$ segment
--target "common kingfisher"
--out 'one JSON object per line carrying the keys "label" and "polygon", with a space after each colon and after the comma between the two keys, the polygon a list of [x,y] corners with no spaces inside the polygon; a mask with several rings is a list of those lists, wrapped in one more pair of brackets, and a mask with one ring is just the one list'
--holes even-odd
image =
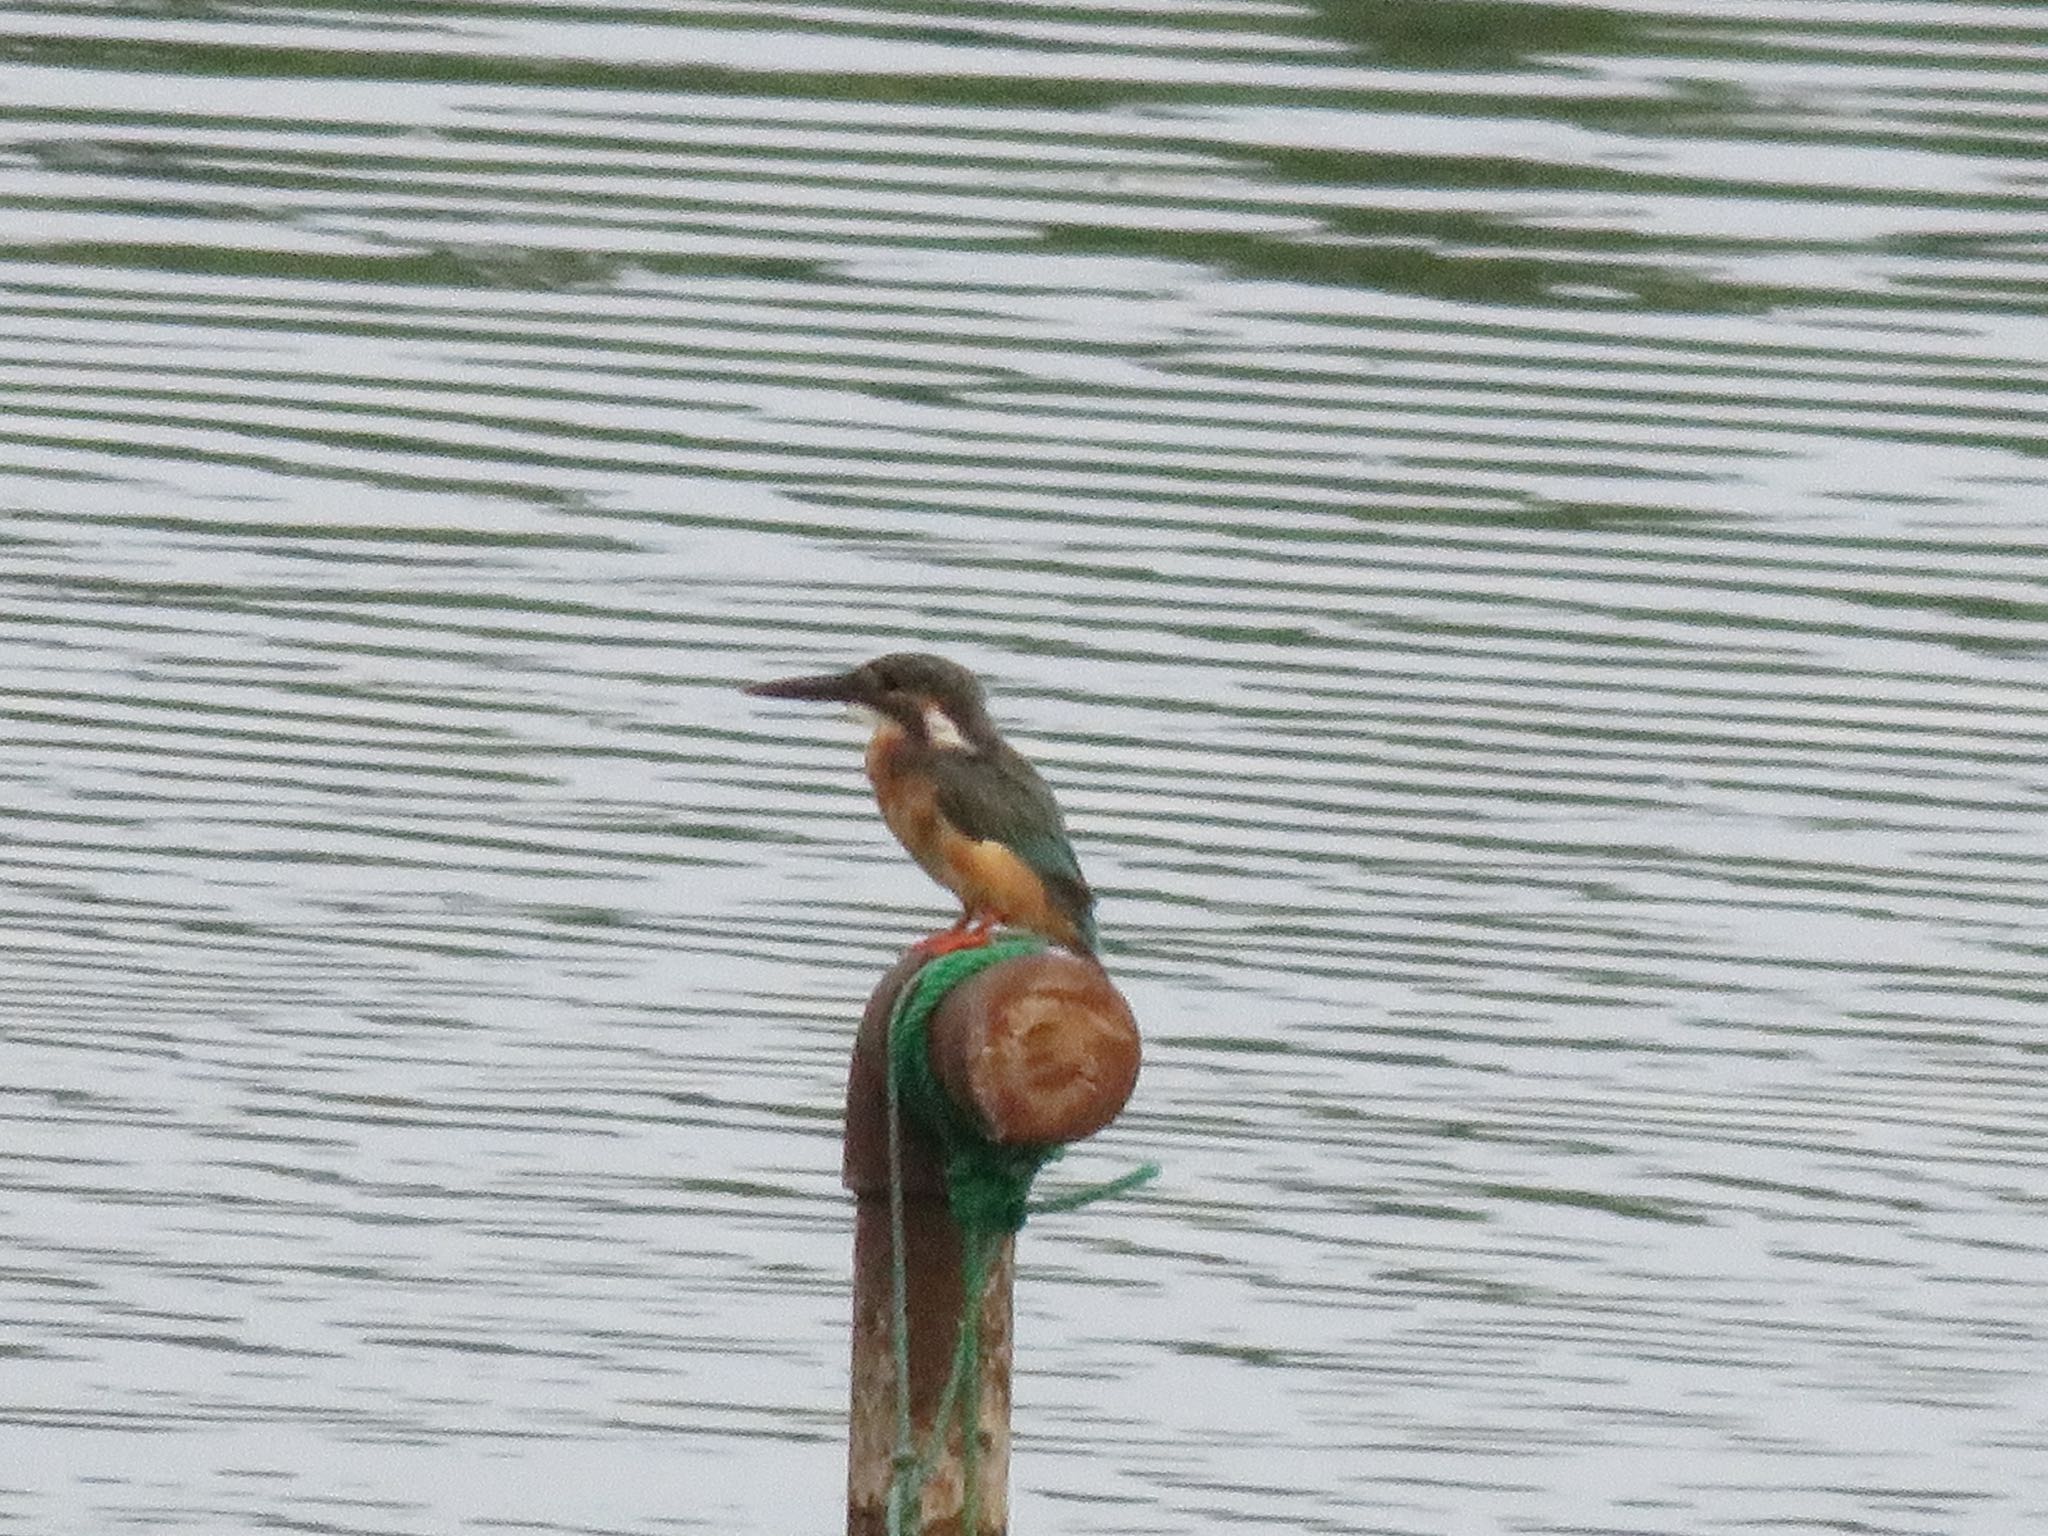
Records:
{"label": "common kingfisher", "polygon": [[1044,780],[1000,735],[988,714],[983,687],[971,671],[936,655],[894,652],[838,674],[797,677],[750,685],[746,693],[773,698],[849,702],[871,718],[874,728],[864,762],[885,824],[929,876],[961,898],[963,914],[951,928],[918,946],[927,956],[986,943],[997,925],[1015,925],[1092,959],[1095,949],[1094,899],[1070,846],[1059,807]]}

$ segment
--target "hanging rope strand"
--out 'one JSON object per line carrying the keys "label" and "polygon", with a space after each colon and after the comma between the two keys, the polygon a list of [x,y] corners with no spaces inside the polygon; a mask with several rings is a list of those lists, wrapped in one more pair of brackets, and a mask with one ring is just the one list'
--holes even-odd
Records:
{"label": "hanging rope strand", "polygon": [[887,1076],[887,1143],[891,1257],[892,1330],[895,1378],[895,1432],[891,1479],[886,1507],[887,1536],[905,1536],[903,1504],[919,1502],[923,1480],[916,1452],[910,1398],[907,1254],[900,1091],[894,1070]]}

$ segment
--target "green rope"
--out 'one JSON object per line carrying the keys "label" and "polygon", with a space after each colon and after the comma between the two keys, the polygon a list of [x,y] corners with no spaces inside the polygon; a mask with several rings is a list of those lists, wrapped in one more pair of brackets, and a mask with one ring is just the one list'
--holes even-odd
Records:
{"label": "green rope", "polygon": [[1052,1214],[1072,1211],[1142,1186],[1159,1176],[1161,1169],[1158,1163],[1149,1161],[1118,1177],[1030,1202],[1028,1206],[1029,1214]]}
{"label": "green rope", "polygon": [[[1019,1230],[1030,1212],[1070,1210],[1145,1183],[1159,1172],[1151,1163],[1113,1180],[1035,1204],[1028,1197],[1035,1174],[1064,1150],[1058,1147],[1004,1147],[993,1144],[944,1090],[930,1062],[928,1025],[940,1002],[953,988],[996,963],[1045,950],[1037,939],[1013,938],[934,957],[909,978],[897,996],[888,1026],[887,1118],[891,1224],[896,1433],[887,1515],[887,1536],[905,1536],[914,1526],[923,1484],[941,1451],[957,1405],[960,1413],[964,1483],[963,1536],[978,1532],[980,1325],[987,1282],[1003,1238]],[[938,1143],[944,1157],[949,1208],[962,1237],[963,1306],[953,1358],[925,1450],[918,1451],[910,1409],[908,1290],[902,1166],[902,1119],[905,1109]]]}
{"label": "green rope", "polygon": [[890,1076],[913,1120],[935,1138],[944,1156],[948,1200],[955,1222],[965,1232],[983,1230],[1014,1232],[1023,1226],[1031,1182],[1042,1166],[1060,1154],[1057,1147],[1003,1147],[990,1142],[968,1113],[955,1104],[939,1081],[930,1060],[928,1026],[939,1004],[954,987],[1000,962],[1042,952],[1046,946],[1036,939],[1016,938],[940,955],[917,972],[898,996],[888,1032]]}

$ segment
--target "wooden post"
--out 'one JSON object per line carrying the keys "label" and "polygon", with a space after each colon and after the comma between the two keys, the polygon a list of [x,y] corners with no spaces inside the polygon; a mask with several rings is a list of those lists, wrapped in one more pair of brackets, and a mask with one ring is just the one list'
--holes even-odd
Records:
{"label": "wooden post", "polygon": [[[1052,950],[999,962],[952,989],[928,1025],[932,1064],[948,1094],[999,1145],[1048,1146],[1080,1139],[1107,1125],[1135,1086],[1140,1042],[1128,1006],[1098,964]],[[850,1066],[843,1178],[856,1200],[847,1536],[884,1536],[897,1430],[887,1119],[887,1030],[897,993],[923,961],[911,951],[882,979],[867,1005]],[[905,1121],[903,1148],[911,1419],[919,1446],[926,1444],[955,1349],[961,1308],[962,1237],[948,1210],[939,1152],[918,1127]],[[1002,1241],[982,1303],[977,1526],[964,1532],[965,1485],[957,1424],[931,1470],[911,1532],[919,1536],[1005,1536],[1007,1519],[1014,1241]]]}

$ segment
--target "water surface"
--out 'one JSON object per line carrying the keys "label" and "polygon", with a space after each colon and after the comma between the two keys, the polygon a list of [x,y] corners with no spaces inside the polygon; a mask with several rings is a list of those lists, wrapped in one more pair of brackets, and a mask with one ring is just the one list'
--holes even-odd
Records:
{"label": "water surface", "polygon": [[972,663],[1065,802],[1149,1056],[1132,1111],[1055,1179],[1166,1165],[1144,1195],[1036,1224],[1024,1237],[1013,1502],[1017,1530],[1112,1536],[1246,1529],[1401,1533],[2026,1532],[2048,1527],[2048,964],[2048,400],[2046,24],[2030,6],[1843,3],[958,5],[936,15],[854,4],[17,7],[0,60],[0,904],[0,1530],[621,1533],[837,1528],[850,1218],[837,1183],[839,1094],[852,1018],[898,948],[950,915],[872,815],[849,723],[740,696],[739,683],[916,645]]}

